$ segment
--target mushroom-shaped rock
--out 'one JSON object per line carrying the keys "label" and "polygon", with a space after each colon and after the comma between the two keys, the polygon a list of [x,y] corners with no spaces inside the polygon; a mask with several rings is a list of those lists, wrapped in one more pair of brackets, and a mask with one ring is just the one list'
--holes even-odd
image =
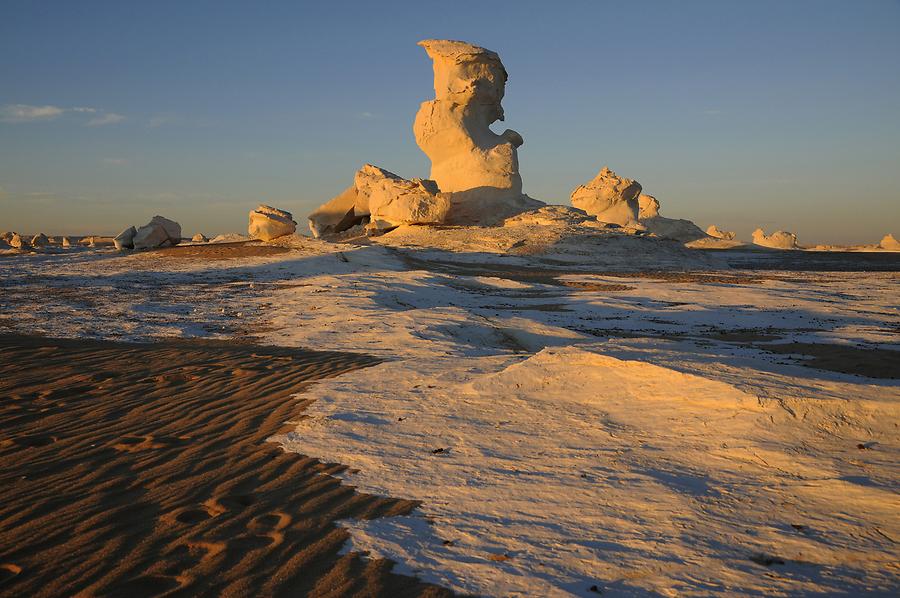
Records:
{"label": "mushroom-shaped rock", "polygon": [[736,237],[736,233],[732,231],[723,231],[718,228],[715,224],[708,226],[706,234],[712,237],[725,240],[734,240]]}
{"label": "mushroom-shaped rock", "polygon": [[248,235],[253,238],[268,241],[287,235],[293,234],[296,230],[296,223],[293,219],[291,213],[261,203],[257,208],[249,213]]}
{"label": "mushroom-shaped rock", "polygon": [[632,226],[637,223],[639,215],[639,208],[638,197],[641,191],[641,185],[633,180],[619,177],[607,167],[604,167],[597,176],[586,184],[578,187],[571,194],[572,205],[596,217],[598,221],[618,224],[624,226]]}
{"label": "mushroom-shaped rock", "polygon": [[30,245],[27,239],[23,238],[20,234],[14,232],[9,241],[10,246],[14,248],[22,250],[26,250],[30,248]]}
{"label": "mushroom-shaped rock", "polygon": [[660,203],[654,196],[643,194],[638,195],[639,213],[639,219],[642,220],[659,216]]}
{"label": "mushroom-shaped rock", "polygon": [[502,101],[508,76],[498,54],[492,51],[460,41],[431,39],[419,42],[433,62],[435,99],[422,104],[416,116],[413,128],[417,144],[429,158],[432,164],[430,177],[449,198],[453,206],[446,220],[454,224],[495,224],[518,213],[540,207],[543,203],[523,195],[516,149],[524,143],[521,135],[509,129],[498,135],[489,128],[497,120],[504,120]]}
{"label": "mushroom-shaped rock", "polygon": [[888,234],[883,237],[879,243],[879,247],[882,249],[892,251],[900,251],[900,241],[894,238],[892,234]]}
{"label": "mushroom-shaped rock", "polygon": [[380,231],[405,224],[431,224],[444,222],[452,205],[446,194],[440,193],[435,181],[418,179],[408,180],[388,171],[366,163],[355,175],[355,186],[358,196],[357,201],[366,203],[370,214],[370,226]]}
{"label": "mushroom-shaped rock", "polygon": [[117,235],[113,240],[116,250],[134,249],[134,238],[138,232],[137,231],[134,226],[130,226]]}
{"label": "mushroom-shaped rock", "polygon": [[367,202],[360,199],[355,184],[347,188],[340,194],[318,208],[308,216],[308,223],[310,230],[314,237],[319,238],[325,235],[339,233],[363,222],[370,214]]}
{"label": "mushroom-shaped rock", "polygon": [[782,231],[777,231],[767,236],[762,229],[758,228],[752,233],[753,244],[764,247],[779,249],[795,249],[799,248],[796,235],[793,233]]}
{"label": "mushroom-shaped rock", "polygon": [[197,243],[207,243],[209,240],[206,236],[201,233],[197,232],[191,239],[192,242]]}
{"label": "mushroom-shaped rock", "polygon": [[142,250],[173,245],[177,245],[181,240],[181,227],[178,223],[158,215],[153,217],[149,223],[139,228],[133,238],[133,245],[135,250]]}
{"label": "mushroom-shaped rock", "polygon": [[31,240],[31,245],[36,248],[49,246],[50,242],[48,238],[43,232],[39,234],[34,236]]}

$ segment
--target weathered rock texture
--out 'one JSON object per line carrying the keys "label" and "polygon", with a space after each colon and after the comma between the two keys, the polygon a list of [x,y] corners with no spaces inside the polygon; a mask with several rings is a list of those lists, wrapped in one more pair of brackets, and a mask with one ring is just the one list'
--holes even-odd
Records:
{"label": "weathered rock texture", "polygon": [[[156,214],[149,223],[139,228],[133,238],[133,243],[134,249],[139,250],[151,249],[159,247],[172,246],[179,244],[181,240],[181,226],[176,222]],[[95,241],[91,239],[91,246],[95,245]]]}
{"label": "weathered rock texture", "polygon": [[727,240],[734,240],[736,236],[735,232],[731,231],[724,231],[720,230],[717,226],[713,224],[708,227],[706,231],[706,234],[712,237]]}
{"label": "weathered rock texture", "polygon": [[447,221],[456,224],[496,224],[508,217],[544,205],[523,194],[516,149],[524,143],[520,134],[509,129],[498,135],[489,128],[492,123],[504,120],[502,101],[508,76],[499,56],[495,52],[463,42],[448,40],[425,40],[419,42],[433,62],[435,99],[422,104],[416,116],[413,128],[417,144],[432,162],[430,178],[434,180],[442,192],[448,193],[452,206]]}
{"label": "weathered rock texture", "polygon": [[114,238],[114,245],[118,250],[133,249],[134,247],[134,238],[138,232],[137,231],[134,226],[130,226]]}
{"label": "weathered rock texture", "polygon": [[307,217],[310,230],[314,237],[318,238],[324,235],[339,233],[356,225],[368,220],[369,210],[366,202],[359,200],[355,184],[349,187],[336,197],[318,208]]}
{"label": "weathered rock texture", "polygon": [[451,207],[450,199],[444,194],[440,193],[435,181],[418,179],[407,180],[381,168],[366,163],[357,173],[355,179],[355,187],[357,194],[357,204],[366,204],[370,217],[370,227],[379,230],[384,230],[404,224],[431,224],[444,222]]}
{"label": "weathered rock texture", "polygon": [[783,249],[795,249],[799,248],[796,235],[793,233],[782,231],[776,231],[770,235],[766,235],[763,230],[758,228],[752,233],[753,243],[756,245],[770,248]]}
{"label": "weathered rock texture", "polygon": [[296,223],[293,219],[291,213],[262,204],[249,213],[248,235],[253,238],[268,241],[287,235],[293,234],[296,230]]}
{"label": "weathered rock texture", "polygon": [[643,194],[638,195],[639,213],[639,219],[642,220],[659,216],[660,203],[654,196]]}
{"label": "weathered rock texture", "polygon": [[599,221],[617,224],[624,226],[633,226],[637,224],[639,216],[639,206],[638,197],[642,189],[640,184],[633,180],[619,177],[607,167],[603,167],[596,177],[587,183],[576,188],[571,195],[572,205],[596,217]]}
{"label": "weathered rock texture", "polygon": [[895,251],[900,251],[900,241],[894,238],[892,234],[888,234],[883,237],[879,243],[879,247],[886,250]]}

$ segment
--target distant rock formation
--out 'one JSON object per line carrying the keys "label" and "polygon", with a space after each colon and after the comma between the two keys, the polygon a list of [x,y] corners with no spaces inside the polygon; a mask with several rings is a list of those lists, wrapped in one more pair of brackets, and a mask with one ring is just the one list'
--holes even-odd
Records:
{"label": "distant rock formation", "polygon": [[770,235],[766,235],[762,229],[758,228],[753,232],[752,236],[754,244],[759,246],[778,249],[798,249],[797,236],[793,233],[778,230]]}
{"label": "distant rock formation", "polygon": [[137,231],[134,226],[129,226],[113,239],[115,248],[120,251],[134,249],[134,239],[137,233]]}
{"label": "distant rock formation", "polygon": [[201,233],[197,232],[191,239],[192,242],[197,243],[207,243],[209,240],[206,236]]}
{"label": "distant rock formation", "polygon": [[268,241],[287,235],[293,234],[296,230],[296,223],[293,219],[291,213],[264,204],[260,204],[257,208],[249,213],[248,235],[252,238]]}
{"label": "distant rock formation", "polygon": [[524,143],[520,134],[509,129],[498,135],[489,128],[492,122],[505,120],[501,103],[508,75],[498,55],[492,51],[460,41],[431,39],[419,42],[433,62],[435,99],[422,104],[415,118],[413,129],[417,144],[432,162],[430,179],[435,181],[441,191],[448,194],[452,205],[446,221],[456,224],[497,224],[506,218],[527,210],[535,209],[545,204],[523,194],[516,149]]}
{"label": "distant rock formation", "polygon": [[357,173],[355,179],[355,186],[357,193],[357,204],[366,204],[370,217],[369,227],[378,230],[384,230],[405,224],[424,224],[444,222],[451,207],[451,203],[447,195],[439,192],[437,184],[433,181],[418,179],[406,180],[390,172],[366,163]]}
{"label": "distant rock formation", "polygon": [[216,236],[209,241],[211,244],[222,243],[230,243],[245,242],[251,240],[249,236],[237,233],[225,233]]}
{"label": "distant rock formation", "polygon": [[18,233],[13,233],[9,241],[9,245],[14,248],[22,250],[30,249],[30,243]]}
{"label": "distant rock formation", "polygon": [[708,226],[706,234],[712,237],[725,240],[734,240],[736,236],[735,232],[731,231],[723,231],[718,228],[715,224]]}
{"label": "distant rock formation", "polygon": [[65,236],[61,238],[61,246],[64,247],[71,247],[72,243],[69,237]]}
{"label": "distant rock formation", "polygon": [[156,214],[149,223],[139,228],[133,238],[133,246],[135,250],[143,250],[176,245],[181,242],[181,226],[176,222]]}
{"label": "distant rock formation", "polygon": [[620,177],[608,168],[604,166],[593,180],[576,188],[571,195],[572,205],[596,217],[598,221],[618,224],[622,226],[637,226],[639,217],[639,206],[638,197],[641,191],[641,185],[634,180]]}
{"label": "distant rock formation", "polygon": [[879,243],[879,247],[882,249],[892,251],[900,251],[900,241],[894,238],[892,234],[888,234],[883,237]]}
{"label": "distant rock formation", "polygon": [[38,248],[47,247],[50,243],[48,237],[44,233],[39,233],[41,234],[36,235],[31,239],[31,243],[32,247]]}
{"label": "distant rock formation", "polygon": [[582,210],[568,206],[556,205],[548,205],[535,210],[525,212],[509,218],[504,221],[504,227],[527,226],[556,226],[560,225],[567,226],[579,225],[596,219]]}

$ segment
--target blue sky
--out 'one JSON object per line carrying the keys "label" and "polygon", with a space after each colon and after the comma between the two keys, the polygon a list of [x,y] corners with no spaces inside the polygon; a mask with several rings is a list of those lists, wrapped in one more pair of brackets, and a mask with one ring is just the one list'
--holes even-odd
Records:
{"label": "blue sky", "polygon": [[429,162],[414,143],[411,124],[420,102],[433,98],[431,63],[416,42],[426,38],[462,39],[499,52],[509,73],[503,127],[518,130],[526,140],[518,155],[527,194],[552,203],[567,203],[572,188],[592,178],[603,165],[638,181],[661,201],[663,214],[734,230],[746,239],[755,227],[796,231],[803,243],[875,242],[886,232],[900,233],[900,1],[857,1],[463,2],[91,2],[5,0],[0,7],[0,229],[54,234],[113,233],[159,213],[182,222],[186,234],[244,230],[248,210],[262,202],[293,211],[297,220],[350,184],[355,171],[367,161],[407,177],[428,176]]}

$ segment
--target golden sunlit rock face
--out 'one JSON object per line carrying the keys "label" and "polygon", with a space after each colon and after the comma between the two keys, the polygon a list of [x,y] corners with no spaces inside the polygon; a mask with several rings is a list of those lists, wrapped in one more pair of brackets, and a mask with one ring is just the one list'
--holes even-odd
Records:
{"label": "golden sunlit rock face", "polygon": [[419,43],[433,61],[435,99],[423,103],[416,116],[413,128],[417,144],[432,162],[430,178],[436,182],[442,192],[449,193],[453,205],[447,221],[462,224],[494,223],[527,209],[533,209],[543,204],[523,195],[516,148],[523,144],[523,137],[511,128],[498,135],[489,128],[492,123],[504,120],[502,102],[508,75],[497,53],[465,42],[448,40],[425,40]]}

